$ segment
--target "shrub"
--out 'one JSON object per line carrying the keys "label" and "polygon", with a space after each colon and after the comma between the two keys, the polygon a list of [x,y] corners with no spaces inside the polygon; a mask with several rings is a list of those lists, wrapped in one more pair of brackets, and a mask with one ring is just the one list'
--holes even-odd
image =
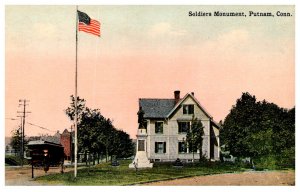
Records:
{"label": "shrub", "polygon": [[276,157],[273,155],[268,155],[270,156],[266,156],[254,159],[254,162],[255,170],[261,170],[268,169],[273,170],[278,169],[278,167],[276,163],[277,161],[276,162]]}
{"label": "shrub", "polygon": [[[12,166],[16,166],[21,165],[21,160],[19,156],[7,155],[5,157],[5,164],[11,165]],[[23,159],[23,163],[24,165],[28,164],[28,163],[27,159]]]}
{"label": "shrub", "polygon": [[295,147],[289,149],[285,149],[279,153],[275,155],[270,155],[261,157],[254,160],[254,165],[256,166],[256,170],[271,169],[271,170],[278,169],[286,169],[288,168],[295,169]]}
{"label": "shrub", "polygon": [[293,147],[289,149],[284,149],[281,153],[281,154],[277,156],[277,163],[278,167],[283,168],[290,168],[295,169],[295,148]]}

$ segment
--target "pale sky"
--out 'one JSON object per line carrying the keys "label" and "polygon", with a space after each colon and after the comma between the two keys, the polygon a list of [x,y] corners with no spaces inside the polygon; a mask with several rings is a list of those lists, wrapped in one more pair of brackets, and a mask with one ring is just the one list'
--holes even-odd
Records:
{"label": "pale sky", "polygon": [[[181,98],[188,92],[195,92],[196,97],[217,122],[224,119],[242,93],[248,91],[260,100],[265,99],[285,108],[292,108],[295,104],[295,27],[294,6],[79,6],[79,10],[85,12],[92,18],[101,22],[101,38],[83,32],[79,32],[78,53],[78,95],[87,100],[87,106],[91,108],[99,108],[104,116],[113,120],[115,127],[123,130],[135,137],[137,125],[138,98],[173,98],[173,90],[181,90]],[[61,132],[72,125],[64,111],[70,104],[70,97],[74,92],[76,6],[6,6],[5,13],[5,118],[16,118],[17,112],[23,110],[18,107],[19,99],[29,99],[27,121],[52,130],[51,132],[26,124],[25,135],[54,134],[57,130]],[[250,11],[271,12],[290,12],[293,16],[285,17],[188,17],[188,11],[212,12],[217,11],[244,11],[247,15]],[[5,119],[5,136],[11,136],[11,131],[17,127],[20,121]]]}

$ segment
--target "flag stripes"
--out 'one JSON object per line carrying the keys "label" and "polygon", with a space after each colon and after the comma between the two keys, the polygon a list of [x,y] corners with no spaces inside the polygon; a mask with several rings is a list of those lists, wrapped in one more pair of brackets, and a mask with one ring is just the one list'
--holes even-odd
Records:
{"label": "flag stripes", "polygon": [[88,25],[83,22],[79,22],[78,27],[78,31],[81,31],[95,35],[100,37],[100,22],[96,21],[98,20],[90,19],[90,24],[88,24]]}

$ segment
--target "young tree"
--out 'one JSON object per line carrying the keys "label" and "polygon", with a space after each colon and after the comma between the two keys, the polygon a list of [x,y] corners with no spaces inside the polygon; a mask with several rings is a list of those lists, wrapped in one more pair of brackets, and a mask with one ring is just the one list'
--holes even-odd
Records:
{"label": "young tree", "polygon": [[[75,117],[75,98],[72,94],[71,96],[70,95],[71,99],[70,107],[68,107],[65,111],[66,115],[70,118],[71,121],[73,121]],[[86,107],[85,105],[86,101],[85,100],[80,98],[81,97],[77,97],[77,110],[78,116],[78,120],[79,122],[84,111],[86,111]]]}
{"label": "young tree", "polygon": [[191,128],[187,130],[186,141],[187,144],[190,151],[192,151],[193,157],[193,163],[194,161],[194,153],[198,151],[196,150],[199,150],[199,160],[200,162],[203,158],[202,148],[203,144],[204,127],[202,123],[202,122],[193,116],[191,124]]}
{"label": "young tree", "polygon": [[[16,129],[18,130],[13,130],[12,132],[12,136],[11,143],[10,143],[15,152],[15,156],[18,155],[16,154],[21,152],[22,139],[22,136],[19,130],[21,129]],[[20,153],[19,155],[21,155]]]}
{"label": "young tree", "polygon": [[187,129],[185,144],[187,147],[190,153],[191,151],[193,155],[192,158],[192,162],[194,162],[194,153],[195,151],[194,138],[193,134],[190,128]]}
{"label": "young tree", "polygon": [[197,149],[199,150],[199,161],[203,160],[203,154],[202,150],[203,142],[204,131],[204,127],[201,121],[202,120],[197,120],[197,118],[195,119],[193,119],[191,128],[194,133],[195,137],[195,142],[194,140]]}

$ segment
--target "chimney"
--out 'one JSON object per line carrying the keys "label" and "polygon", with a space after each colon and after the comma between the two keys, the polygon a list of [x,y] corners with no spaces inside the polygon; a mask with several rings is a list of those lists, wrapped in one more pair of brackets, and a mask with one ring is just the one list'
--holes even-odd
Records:
{"label": "chimney", "polygon": [[175,103],[176,105],[180,99],[180,92],[181,91],[178,90],[174,91],[174,95]]}
{"label": "chimney", "polygon": [[194,92],[191,92],[192,96],[194,96]]}

